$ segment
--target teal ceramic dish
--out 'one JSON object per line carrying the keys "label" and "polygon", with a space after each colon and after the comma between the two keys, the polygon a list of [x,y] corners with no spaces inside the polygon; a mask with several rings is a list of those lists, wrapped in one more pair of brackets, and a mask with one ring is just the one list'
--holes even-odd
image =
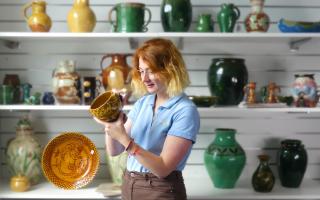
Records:
{"label": "teal ceramic dish", "polygon": [[188,96],[190,100],[192,100],[195,105],[199,107],[208,107],[212,106],[216,104],[216,99],[218,98],[214,96]]}
{"label": "teal ceramic dish", "polygon": [[278,27],[281,32],[293,33],[306,32],[320,32],[320,22],[312,22],[294,21],[284,19],[280,19],[279,24],[278,22]]}

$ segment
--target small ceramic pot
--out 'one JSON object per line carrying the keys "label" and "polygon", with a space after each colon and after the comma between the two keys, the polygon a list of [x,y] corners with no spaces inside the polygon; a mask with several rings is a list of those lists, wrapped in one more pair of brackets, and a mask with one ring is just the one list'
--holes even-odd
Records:
{"label": "small ceramic pot", "polygon": [[28,178],[25,176],[19,175],[17,176],[13,176],[10,180],[10,187],[12,191],[18,192],[22,192],[26,191],[30,188],[30,184]]}
{"label": "small ceramic pot", "polygon": [[117,120],[122,109],[123,105],[120,95],[111,91],[108,91],[104,93],[95,98],[91,105],[89,110],[92,115],[99,119],[103,121],[107,121],[109,122]]}

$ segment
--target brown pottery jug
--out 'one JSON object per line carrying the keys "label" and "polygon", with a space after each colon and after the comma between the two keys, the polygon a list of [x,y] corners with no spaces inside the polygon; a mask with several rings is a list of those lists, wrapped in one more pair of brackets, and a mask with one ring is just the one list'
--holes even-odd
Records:
{"label": "brown pottery jug", "polygon": [[[129,97],[131,93],[130,85],[131,79],[130,70],[131,72],[131,66],[130,68],[126,61],[126,57],[130,56],[132,54],[107,54],[102,57],[100,64],[102,75],[101,73],[102,79],[102,83],[106,91],[110,90],[114,90],[121,93],[124,98],[124,104],[128,103],[127,100]],[[105,59],[110,57],[112,61],[110,65],[104,68],[103,67],[103,63]]]}
{"label": "brown pottery jug", "polygon": [[[32,31],[33,32],[49,32],[50,29],[52,24],[51,18],[46,14],[46,2],[44,1],[39,0],[35,0],[30,3],[26,4],[23,10],[25,19],[27,22],[29,27]],[[27,12],[30,7],[32,8],[32,14],[29,16],[28,17]]]}

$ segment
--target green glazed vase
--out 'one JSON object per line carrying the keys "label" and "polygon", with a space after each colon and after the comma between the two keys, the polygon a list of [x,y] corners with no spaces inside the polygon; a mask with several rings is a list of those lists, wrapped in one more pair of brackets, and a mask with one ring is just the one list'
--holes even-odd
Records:
{"label": "green glazed vase", "polygon": [[109,156],[107,153],[107,164],[111,178],[112,181],[115,185],[116,186],[120,187],[121,186],[123,181],[122,178],[125,171],[126,170],[128,153],[126,152],[124,152],[116,156]]}
{"label": "green glazed vase", "polygon": [[213,183],[216,188],[234,188],[237,181],[241,174],[246,162],[246,156],[244,151],[235,138],[236,130],[234,129],[215,129],[215,138],[213,142],[209,145],[205,151],[204,156],[204,160],[205,166],[210,177]]}
{"label": "green glazed vase", "polygon": [[163,28],[165,32],[186,32],[188,31],[192,21],[192,6],[190,0],[163,0],[161,6],[161,20]]}
{"label": "green glazed vase", "polygon": [[217,15],[217,19],[219,26],[221,32],[233,32],[236,21],[237,20],[239,19],[240,15],[240,10],[233,4],[222,4],[221,6],[221,10],[219,11]]}
{"label": "green glazed vase", "polygon": [[282,186],[292,188],[298,188],[300,185],[303,179],[307,166],[308,159],[307,152],[304,147],[304,146],[300,140],[291,139],[288,139],[281,141],[281,147],[278,153],[278,166],[279,178]]}
{"label": "green glazed vase", "polygon": [[208,75],[208,83],[210,91],[212,95],[217,97],[216,105],[238,105],[242,101],[244,94],[244,87],[248,81],[248,72],[245,63],[244,59],[230,58],[215,58],[209,68]]}
{"label": "green glazed vase", "polygon": [[275,182],[275,178],[271,169],[269,165],[269,156],[265,154],[261,154],[263,155],[258,155],[259,161],[260,161],[259,165],[255,171],[252,177],[252,185],[255,191],[260,192],[271,192],[272,188],[273,189]]}

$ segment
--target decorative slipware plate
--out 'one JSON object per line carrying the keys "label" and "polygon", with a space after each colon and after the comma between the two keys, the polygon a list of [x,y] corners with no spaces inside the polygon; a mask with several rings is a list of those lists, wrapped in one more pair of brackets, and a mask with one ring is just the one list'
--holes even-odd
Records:
{"label": "decorative slipware plate", "polygon": [[42,167],[45,177],[51,182],[55,185],[61,188],[66,189],[77,189],[82,187],[88,184],[94,177],[98,169],[99,165],[99,155],[97,150],[94,144],[87,137],[80,133],[72,132],[65,132],[52,139],[46,146],[43,152],[42,157]]}

